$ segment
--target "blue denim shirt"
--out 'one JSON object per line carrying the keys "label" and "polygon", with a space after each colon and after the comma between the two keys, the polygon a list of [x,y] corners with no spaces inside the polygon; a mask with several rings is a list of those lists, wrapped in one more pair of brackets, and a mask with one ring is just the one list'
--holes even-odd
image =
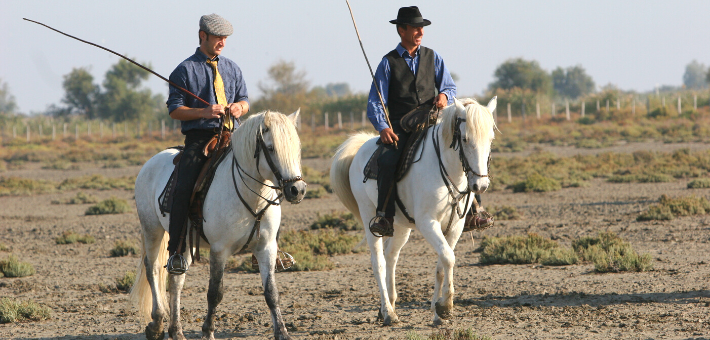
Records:
{"label": "blue denim shirt", "polygon": [[[435,85],[439,93],[445,93],[448,99],[448,105],[452,104],[456,95],[457,89],[448,69],[444,63],[443,59],[438,53],[434,51],[435,61]],[[367,116],[375,128],[378,132],[388,127],[384,112],[377,93],[374,82],[372,83],[367,105]],[[385,55],[380,63],[375,74],[375,79],[380,89],[383,99],[385,105],[387,105],[389,83],[391,72],[389,61]],[[410,56],[408,52],[401,44],[397,45],[396,50],[405,60],[414,74],[416,75],[418,69],[419,57],[419,48],[415,53],[414,57]]]}
{"label": "blue denim shirt", "polygon": [[[214,87],[214,75],[211,66],[206,63],[208,57],[197,48],[195,53],[178,65],[168,78],[177,85],[186,89],[213,105],[217,103]],[[223,80],[227,102],[232,103],[243,101],[248,101],[248,95],[246,85],[241,71],[235,62],[225,57],[218,56],[218,70]],[[171,85],[169,85],[169,96],[166,103],[169,113],[182,106],[192,108],[203,108],[207,105]],[[214,129],[219,127],[219,120],[201,118],[195,120],[181,121],[181,130],[184,135],[186,131],[194,129]],[[235,127],[239,126],[235,120]]]}

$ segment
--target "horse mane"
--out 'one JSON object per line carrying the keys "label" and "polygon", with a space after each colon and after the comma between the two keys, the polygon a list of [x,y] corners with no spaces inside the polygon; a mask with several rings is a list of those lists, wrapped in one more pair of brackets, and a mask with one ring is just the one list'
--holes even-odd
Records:
{"label": "horse mane", "polygon": [[473,98],[463,98],[458,101],[464,106],[465,110],[464,115],[460,114],[456,103],[443,109],[440,124],[443,124],[442,129],[443,136],[447,144],[451,144],[453,137],[453,128],[457,117],[466,118],[466,132],[467,138],[471,140],[477,145],[481,145],[494,138],[493,133],[497,128],[492,114],[487,107],[480,104]]}
{"label": "horse mane", "polygon": [[290,118],[278,112],[264,111],[259,113],[252,115],[242,123],[240,127],[236,129],[232,137],[233,152],[240,162],[247,162],[254,158],[254,154],[256,149],[256,133],[260,129],[268,128],[273,140],[276,157],[281,168],[282,174],[286,177],[292,177],[300,174],[301,147],[295,125]]}

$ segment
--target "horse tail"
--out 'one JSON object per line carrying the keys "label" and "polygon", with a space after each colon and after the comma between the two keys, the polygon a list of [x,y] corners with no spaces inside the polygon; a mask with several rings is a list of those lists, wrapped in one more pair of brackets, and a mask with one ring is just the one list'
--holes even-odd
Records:
{"label": "horse tail", "polygon": [[[141,232],[141,249],[138,266],[134,283],[131,289],[129,299],[138,310],[139,316],[149,322],[152,318],[153,299],[151,289],[146,274],[146,270],[145,261],[147,254],[145,243],[145,236]],[[167,271],[161,268],[158,276],[155,281],[157,290],[156,294],[163,303],[163,306],[168,306],[167,299],[165,292],[167,287]],[[159,264],[166,263],[168,258],[167,246],[169,238],[167,233],[163,232],[158,250],[158,255],[156,261]]]}
{"label": "horse tail", "polygon": [[346,140],[343,144],[339,146],[334,155],[330,173],[331,186],[334,192],[349,211],[362,223],[362,219],[360,215],[358,204],[352,192],[349,175],[350,167],[357,152],[365,142],[376,136],[370,133],[359,133],[353,135]]}

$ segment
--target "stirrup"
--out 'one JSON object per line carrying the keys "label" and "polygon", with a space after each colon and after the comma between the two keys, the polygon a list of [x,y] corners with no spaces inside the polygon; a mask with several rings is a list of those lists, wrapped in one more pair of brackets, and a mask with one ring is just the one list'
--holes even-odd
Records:
{"label": "stirrup", "polygon": [[385,236],[392,237],[394,232],[393,221],[393,217],[385,217],[383,213],[378,213],[378,215],[374,217],[370,220],[369,227],[370,232],[376,237],[381,237]]}
{"label": "stirrup", "polygon": [[188,270],[188,266],[187,262],[184,257],[180,254],[175,253],[168,260],[166,266],[168,273],[175,275],[180,275],[184,274]]}
{"label": "stirrup", "polygon": [[[494,225],[494,219],[492,215],[486,211],[482,210],[471,215],[470,220],[467,214],[464,227],[462,232],[481,231],[489,228]],[[477,218],[479,217],[489,222],[481,224],[477,224]]]}
{"label": "stirrup", "polygon": [[[284,251],[278,250],[277,253],[277,257],[275,265],[275,272],[282,272],[287,270],[291,268],[296,262],[292,255]],[[252,265],[252,269],[259,271],[258,261],[254,254],[252,254],[252,260],[251,258]]]}

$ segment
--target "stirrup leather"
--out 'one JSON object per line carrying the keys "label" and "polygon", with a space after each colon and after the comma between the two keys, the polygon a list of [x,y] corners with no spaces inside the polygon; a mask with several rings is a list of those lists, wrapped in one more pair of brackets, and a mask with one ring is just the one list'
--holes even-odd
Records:
{"label": "stirrup leather", "polygon": [[180,275],[185,273],[188,269],[188,264],[185,258],[180,254],[173,254],[168,260],[166,266],[168,273],[176,275]]}

